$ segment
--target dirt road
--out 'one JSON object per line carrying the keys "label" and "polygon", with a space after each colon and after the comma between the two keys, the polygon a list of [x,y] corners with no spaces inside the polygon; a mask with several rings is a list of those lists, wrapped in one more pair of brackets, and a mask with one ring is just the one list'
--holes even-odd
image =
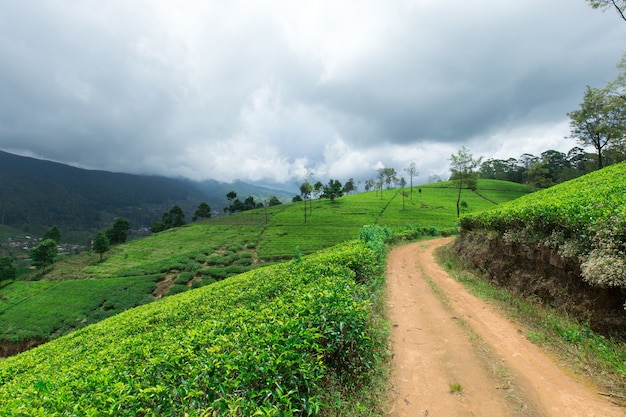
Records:
{"label": "dirt road", "polygon": [[[470,294],[438,266],[433,257],[434,248],[450,241],[450,239],[438,239],[399,247],[389,254],[387,272],[388,297],[394,354],[393,384],[388,408],[390,416],[433,417],[477,416],[482,417],[529,416],[564,417],[625,417],[626,411],[597,394],[597,390],[577,376],[559,367],[558,362],[527,340],[519,327],[499,314],[488,304]],[[433,289],[438,287],[439,297]]]}

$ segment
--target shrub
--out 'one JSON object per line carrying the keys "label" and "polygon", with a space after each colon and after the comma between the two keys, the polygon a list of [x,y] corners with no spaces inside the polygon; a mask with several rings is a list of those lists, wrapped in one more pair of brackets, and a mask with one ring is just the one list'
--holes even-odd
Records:
{"label": "shrub", "polygon": [[[353,241],[306,257],[298,263],[289,262],[258,269],[228,280],[171,297],[128,311],[35,349],[0,362],[0,415],[115,415],[131,411],[136,415],[302,415],[335,414],[325,396],[350,396],[367,382],[372,371],[384,357],[386,342],[373,322],[369,287],[358,284],[355,279],[363,272],[385,268],[378,255],[363,242]],[[343,393],[329,393],[326,386],[343,386]],[[173,285],[173,291],[186,286]]]}
{"label": "shrub", "polygon": [[624,260],[626,249],[626,201],[623,197],[626,193],[626,163],[619,163],[578,178],[497,206],[492,209],[475,214],[466,215],[461,218],[461,229],[467,231],[478,229],[498,233],[506,242],[549,247],[559,252],[562,256],[577,259],[581,265],[583,278],[592,285],[602,287],[611,286],[626,287],[626,267]]}

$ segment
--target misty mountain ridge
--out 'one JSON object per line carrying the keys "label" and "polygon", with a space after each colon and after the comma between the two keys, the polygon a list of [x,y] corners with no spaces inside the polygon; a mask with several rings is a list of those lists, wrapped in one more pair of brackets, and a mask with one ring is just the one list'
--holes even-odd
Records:
{"label": "misty mountain ridge", "polygon": [[16,155],[0,151],[0,225],[10,226],[28,233],[39,234],[55,224],[64,231],[94,231],[109,227],[116,217],[123,217],[129,220],[133,229],[147,227],[161,219],[162,214],[174,205],[179,205],[185,213],[188,223],[201,202],[208,202],[214,216],[223,214],[223,208],[229,204],[226,198],[228,192],[235,191],[241,200],[251,195],[258,201],[274,196],[282,200],[292,199],[293,193],[254,185],[239,181],[227,183],[214,180],[194,181],[186,179],[116,173],[106,171],[82,169],[59,163]]}

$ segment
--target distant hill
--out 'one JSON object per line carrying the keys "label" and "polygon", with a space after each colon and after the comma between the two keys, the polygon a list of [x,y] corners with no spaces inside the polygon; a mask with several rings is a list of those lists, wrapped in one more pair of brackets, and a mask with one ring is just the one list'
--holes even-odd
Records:
{"label": "distant hill", "polygon": [[199,182],[182,179],[114,173],[105,171],[81,169],[58,163],[20,156],[0,151],[0,225],[10,226],[29,233],[39,233],[56,224],[64,231],[90,231],[108,227],[117,216],[129,219],[132,228],[147,227],[161,218],[162,213],[176,204],[182,207],[189,222],[200,201],[208,202],[215,214],[221,214],[227,202],[225,195],[232,190],[244,198],[252,194],[257,200],[274,195],[282,199],[291,198],[291,193],[259,187],[242,182],[224,183],[212,180]]}

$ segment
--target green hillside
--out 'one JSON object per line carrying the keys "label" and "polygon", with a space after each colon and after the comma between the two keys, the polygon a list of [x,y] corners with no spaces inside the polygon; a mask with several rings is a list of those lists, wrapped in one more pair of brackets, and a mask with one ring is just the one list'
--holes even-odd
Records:
{"label": "green hillside", "polygon": [[[424,234],[455,233],[457,228],[456,207],[457,190],[453,184],[445,182],[414,187],[412,197],[409,188],[404,190],[392,189],[344,196],[332,203],[328,200],[315,200],[304,224],[304,203],[288,204],[224,216],[166,231],[114,247],[101,263],[97,255],[87,253],[70,257],[57,263],[42,278],[39,272],[32,272],[21,281],[0,283],[0,344],[12,345],[25,340],[45,341],[154,299],[210,284],[269,263],[292,258],[298,252],[308,254],[355,238],[364,224],[377,224],[390,227],[409,236]],[[529,190],[518,184],[489,180],[479,180],[477,191],[463,190],[464,211],[471,213],[495,206],[493,202],[516,198]],[[60,293],[72,301],[72,308],[58,301]],[[58,281],[51,287],[40,279]]]}
{"label": "green hillside", "polygon": [[322,415],[351,416],[367,411],[378,414],[381,402],[369,390],[376,381],[385,377],[377,374],[382,362],[387,360],[387,336],[380,321],[384,264],[384,235],[370,228],[362,240],[349,242],[316,254],[252,271],[215,284],[130,310],[29,351],[0,361],[0,415],[47,416],[143,415],[174,416],[258,415],[271,416]]}
{"label": "green hillside", "polygon": [[532,245],[540,245],[556,250],[562,257],[578,259],[581,265],[582,275],[589,284],[599,287],[626,287],[626,265],[624,261],[626,253],[626,163],[613,165],[584,176],[526,196],[483,212],[468,214],[462,218],[462,227],[466,230],[483,230],[492,232],[508,241]]}

